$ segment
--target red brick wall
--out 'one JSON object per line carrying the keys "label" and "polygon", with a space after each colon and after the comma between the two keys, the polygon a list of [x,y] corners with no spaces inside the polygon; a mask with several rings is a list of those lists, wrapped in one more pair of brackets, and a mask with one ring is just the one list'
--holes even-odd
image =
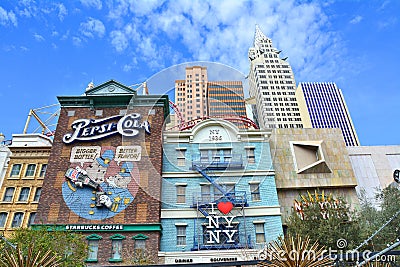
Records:
{"label": "red brick wall", "polygon": [[[132,143],[127,143],[127,138],[118,134],[95,141],[86,142],[76,141],[72,144],[64,144],[62,139],[65,134],[74,132],[71,126],[72,122],[78,119],[98,119],[118,115],[123,108],[97,108],[104,111],[102,117],[95,116],[95,111],[85,107],[81,108],[70,107],[61,109],[52,149],[44,182],[35,222],[37,224],[111,224],[160,223],[162,155],[162,131],[164,120],[163,107],[136,107],[130,112],[142,114],[142,121],[147,120],[151,126],[151,134],[146,134],[144,130],[140,130],[138,135],[130,138]],[[73,146],[109,146],[116,147],[122,145],[140,145],[142,149],[141,161],[135,162],[139,169],[140,177],[140,187],[133,201],[125,210],[113,217],[102,220],[91,220],[80,217],[69,209],[62,196],[62,185],[65,180],[65,172],[70,166],[70,154]],[[156,256],[159,244],[159,233],[144,233],[153,237],[147,243]],[[147,115],[150,109],[155,109],[155,115]],[[68,116],[68,111],[75,110],[75,116]],[[107,245],[102,249],[111,251],[111,247]],[[131,236],[138,234],[131,233],[127,239],[132,242]],[[105,238],[103,242],[107,244],[112,241]],[[109,260],[110,251],[107,255],[103,260]],[[126,231],[123,235],[127,236]],[[116,233],[112,232],[110,236]]]}

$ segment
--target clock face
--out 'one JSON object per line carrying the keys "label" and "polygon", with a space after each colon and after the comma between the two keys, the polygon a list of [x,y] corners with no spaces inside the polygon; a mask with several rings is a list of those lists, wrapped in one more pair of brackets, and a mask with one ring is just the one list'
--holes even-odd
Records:
{"label": "clock face", "polygon": [[114,85],[110,85],[109,87],[108,85],[108,90],[109,92],[113,92],[115,90],[115,86]]}
{"label": "clock face", "polygon": [[[93,220],[101,220],[112,217],[124,210],[131,204],[135,197],[139,187],[139,171],[135,162],[127,161],[115,161],[114,157],[116,150],[114,147],[99,147],[99,154],[95,157],[85,157],[95,159],[93,160],[82,162],[73,161],[77,156],[78,152],[81,157],[84,146],[79,149],[71,149],[71,164],[65,174],[65,180],[62,185],[62,192],[63,198],[68,207],[76,214],[83,218]],[[93,147],[88,146],[85,151],[94,151]]]}

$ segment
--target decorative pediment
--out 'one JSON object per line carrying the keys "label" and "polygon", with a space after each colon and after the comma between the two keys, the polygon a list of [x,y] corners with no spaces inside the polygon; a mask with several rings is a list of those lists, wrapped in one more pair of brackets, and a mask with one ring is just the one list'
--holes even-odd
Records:
{"label": "decorative pediment", "polygon": [[136,94],[136,91],[132,89],[113,80],[109,81],[97,86],[94,86],[91,82],[86,89],[85,94],[86,96],[91,95],[127,95]]}

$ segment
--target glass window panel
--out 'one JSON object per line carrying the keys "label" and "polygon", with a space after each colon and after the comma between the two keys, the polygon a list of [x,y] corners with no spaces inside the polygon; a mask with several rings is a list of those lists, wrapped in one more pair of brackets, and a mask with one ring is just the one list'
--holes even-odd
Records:
{"label": "glass window panel", "polygon": [[5,212],[1,212],[0,215],[0,228],[4,228],[5,226],[6,221],[7,219],[7,215],[9,215]]}
{"label": "glass window panel", "polygon": [[34,200],[34,202],[38,202],[40,198],[42,190],[42,189],[40,186],[38,189],[37,187],[35,194],[33,202]]}
{"label": "glass window panel", "polygon": [[28,222],[28,226],[31,226],[34,222],[36,216],[36,212],[34,212],[30,213],[30,214]]}
{"label": "glass window panel", "polygon": [[42,164],[42,166],[40,172],[40,177],[44,177],[47,169],[47,164]]}
{"label": "glass window panel", "polygon": [[22,222],[23,214],[22,212],[19,212],[15,213],[13,218],[11,227],[13,228],[17,228],[21,226]]}
{"label": "glass window panel", "polygon": [[27,167],[25,174],[26,177],[30,177],[34,176],[36,168],[36,164],[29,164]]}
{"label": "glass window panel", "polygon": [[184,186],[176,186],[177,202],[178,203],[185,203],[186,201],[185,197],[185,193],[186,187]]}
{"label": "glass window panel", "polygon": [[119,260],[121,259],[122,247],[122,240],[112,240],[112,259],[115,259]]}
{"label": "glass window panel", "polygon": [[142,239],[138,239],[136,240],[135,241],[135,246],[134,244],[135,249],[139,249],[144,250],[145,248],[145,241],[147,240]]}
{"label": "glass window panel", "polygon": [[201,192],[202,202],[210,202],[211,200],[211,190],[210,185],[202,185],[201,188]]}
{"label": "glass window panel", "polygon": [[259,184],[250,184],[250,189],[251,193],[252,201],[260,201],[261,199],[260,197]]}
{"label": "glass window panel", "polygon": [[255,159],[254,148],[249,148],[247,149],[246,150],[246,154],[248,163],[253,164],[251,163],[255,163]]}
{"label": "glass window panel", "polygon": [[258,223],[256,224],[255,225],[256,242],[257,243],[265,243],[265,238],[264,223]]}
{"label": "glass window panel", "polygon": [[12,170],[10,176],[19,176],[21,168],[21,164],[14,164],[12,168]]}
{"label": "glass window panel", "polygon": [[177,230],[177,245],[180,246],[186,245],[186,226],[176,226]]}
{"label": "glass window panel", "polygon": [[5,195],[4,193],[3,201],[7,202],[11,202],[12,200],[15,188],[11,187],[7,188],[6,187]]}
{"label": "glass window panel", "polygon": [[98,245],[99,241],[97,240],[89,240],[88,243],[88,259],[93,260],[97,260],[98,250]]}
{"label": "glass window panel", "polygon": [[18,200],[19,201],[27,201],[29,196],[30,188],[28,187],[23,187],[20,192],[20,194]]}

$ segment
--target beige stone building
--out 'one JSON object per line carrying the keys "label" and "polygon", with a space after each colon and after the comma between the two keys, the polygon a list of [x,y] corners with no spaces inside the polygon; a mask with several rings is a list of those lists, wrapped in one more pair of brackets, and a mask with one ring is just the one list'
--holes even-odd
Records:
{"label": "beige stone building", "polygon": [[295,94],[296,88],[295,78],[291,66],[287,61],[287,57],[281,58],[281,51],[274,47],[271,39],[266,36],[256,24],[253,47],[249,48],[248,55],[250,63],[250,70],[248,78],[249,82],[249,91],[250,97],[257,103],[254,107],[258,123],[261,129],[288,128],[304,128]]}
{"label": "beige stone building", "polygon": [[393,175],[395,169],[400,169],[400,145],[396,145],[394,146],[361,146],[347,147],[350,158],[358,185],[356,189],[360,195],[362,192],[364,198],[374,204],[378,204],[375,200],[376,193],[385,188],[394,182]]}
{"label": "beige stone building", "polygon": [[17,134],[13,135],[12,144],[7,147],[11,150],[11,155],[0,192],[0,231],[4,231],[6,237],[10,235],[16,228],[23,227],[27,227],[32,224],[35,218],[39,199],[41,194],[43,181],[45,174],[52,144],[52,139],[46,136],[39,134]]}
{"label": "beige stone building", "polygon": [[336,197],[343,197],[347,202],[353,206],[357,206],[359,203],[356,192],[357,181],[355,177],[346,147],[342,137],[340,129],[291,129],[275,129],[272,133],[270,141],[271,150],[271,154],[275,170],[275,176],[279,202],[281,206],[283,224],[292,210],[294,199],[298,198],[300,194],[314,193],[316,189],[323,191],[327,194],[331,193]]}
{"label": "beige stone building", "polygon": [[186,67],[184,80],[175,80],[175,103],[178,107],[182,115],[184,121],[189,121],[193,119],[200,118],[206,116],[207,112],[206,99],[206,94],[208,78],[207,73],[207,68],[200,66],[195,66],[191,67]]}

